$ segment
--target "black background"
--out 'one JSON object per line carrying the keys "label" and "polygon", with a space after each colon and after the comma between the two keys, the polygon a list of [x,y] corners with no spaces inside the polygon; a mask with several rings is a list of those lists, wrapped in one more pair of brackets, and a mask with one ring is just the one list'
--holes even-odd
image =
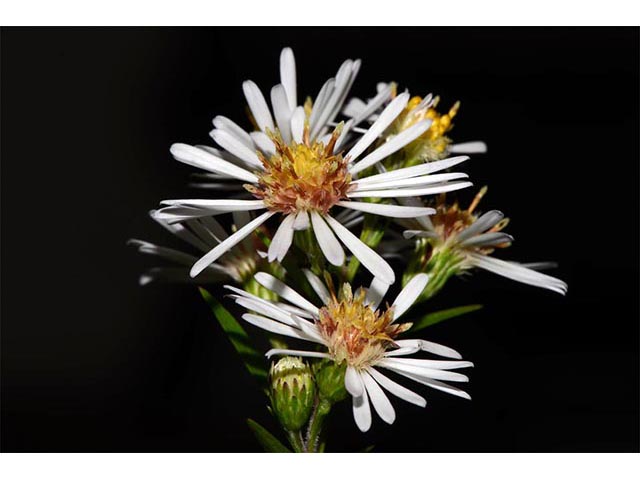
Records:
{"label": "black background", "polygon": [[275,430],[263,398],[192,286],[160,285],[138,288],[137,275],[155,262],[124,245],[131,236],[170,245],[172,240],[145,216],[162,199],[198,195],[185,186],[191,169],[172,160],[167,149],[172,142],[209,143],[210,120],[219,113],[244,122],[241,81],[251,77],[264,91],[277,82],[279,49],[288,45],[295,49],[300,94],[315,95],[325,78],[334,74],[343,59],[361,57],[364,63],[352,93],[370,97],[378,80],[396,80],[416,94],[439,93],[445,107],[460,98],[462,107],[452,135],[457,141],[485,139],[490,153],[474,157],[467,167],[476,185],[491,184],[482,208],[499,208],[513,219],[508,230],[517,241],[502,257],[524,261],[557,260],[561,267],[553,273],[570,283],[567,298],[483,273],[452,281],[432,305],[434,309],[469,303],[484,302],[484,310],[432,327],[422,336],[456,348],[476,364],[469,386],[472,402],[417,387],[429,400],[426,410],[396,401],[398,419],[392,427],[376,419],[370,433],[359,434],[346,403],[336,409],[328,450],[350,452],[374,443],[377,451],[638,451],[638,29],[552,29],[382,29],[2,29],[2,450],[10,451],[259,451],[243,420],[249,415]]}

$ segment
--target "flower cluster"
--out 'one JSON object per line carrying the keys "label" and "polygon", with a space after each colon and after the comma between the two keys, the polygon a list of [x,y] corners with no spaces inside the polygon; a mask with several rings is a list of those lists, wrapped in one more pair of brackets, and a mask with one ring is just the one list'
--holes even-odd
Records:
{"label": "flower cluster", "polygon": [[[191,254],[137,240],[130,241],[140,252],[154,254],[172,262],[174,266],[151,269],[140,278],[143,285],[157,279],[203,283],[224,282],[236,305],[246,310],[241,319],[267,333],[274,346],[265,356],[284,357],[271,367],[269,392],[272,408],[296,451],[317,451],[322,421],[332,406],[350,395],[356,425],[364,432],[372,425],[371,407],[384,422],[393,423],[397,415],[388,394],[424,408],[426,399],[393,379],[394,375],[466,399],[470,395],[449,383],[469,381],[467,376],[455,370],[474,366],[451,348],[408,335],[414,325],[408,313],[413,305],[426,301],[442,290],[450,278],[477,268],[564,294],[567,284],[528,266],[495,258],[492,253],[511,244],[514,238],[503,232],[508,220],[496,209],[479,215],[477,207],[487,188],[483,188],[466,209],[447,197],[472,185],[466,173],[453,170],[469,159],[468,154],[486,152],[483,141],[455,143],[451,137],[460,102],[441,112],[437,95],[411,96],[407,91],[398,93],[396,83],[380,83],[376,94],[367,101],[348,96],[361,66],[360,60],[346,60],[314,97],[299,103],[295,58],[290,48],[283,49],[280,59],[280,83],[270,88],[270,106],[259,87],[250,80],[242,84],[253,127],[247,130],[227,117],[215,116],[210,134],[217,147],[176,143],[170,149],[175,159],[204,171],[199,186],[219,193],[212,198],[164,199],[150,217],[189,246]],[[399,290],[392,304],[381,302],[389,289]],[[315,348],[291,348],[287,342],[312,342]],[[425,353],[446,359],[423,358]]]}

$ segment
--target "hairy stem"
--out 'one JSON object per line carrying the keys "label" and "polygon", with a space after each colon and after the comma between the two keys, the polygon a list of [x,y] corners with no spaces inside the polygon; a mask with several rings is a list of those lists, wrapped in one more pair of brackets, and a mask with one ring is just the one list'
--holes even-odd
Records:
{"label": "hairy stem", "polygon": [[292,430],[287,432],[289,440],[292,447],[296,453],[303,453],[307,451],[304,444],[301,432],[299,431],[293,432]]}
{"label": "hairy stem", "polygon": [[329,413],[331,409],[331,403],[324,399],[319,399],[316,404],[310,420],[307,435],[306,447],[308,452],[318,452],[319,443],[319,438],[321,434],[323,424],[326,417]]}

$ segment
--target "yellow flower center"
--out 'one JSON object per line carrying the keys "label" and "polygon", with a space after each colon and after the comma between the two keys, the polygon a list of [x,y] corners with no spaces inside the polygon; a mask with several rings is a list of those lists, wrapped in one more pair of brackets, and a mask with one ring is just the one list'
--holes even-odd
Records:
{"label": "yellow flower center", "polygon": [[347,167],[347,160],[339,153],[334,153],[333,149],[342,129],[338,126],[326,146],[320,141],[309,142],[308,128],[305,128],[303,143],[292,142],[287,145],[278,134],[272,136],[277,152],[269,158],[265,158],[259,151],[258,154],[264,166],[264,171],[258,174],[259,181],[257,185],[245,185],[246,189],[256,197],[263,200],[269,210],[287,214],[302,211],[316,211],[325,213],[340,200],[347,198],[351,180]]}
{"label": "yellow flower center", "polygon": [[448,148],[452,141],[446,135],[453,127],[452,120],[456,115],[460,106],[460,102],[456,102],[447,113],[441,114],[436,109],[440,99],[436,97],[429,108],[417,108],[423,99],[418,96],[413,96],[405,108],[391,126],[391,131],[396,134],[414,125],[418,122],[429,118],[432,123],[429,129],[419,137],[404,148],[410,158],[418,157],[423,161],[432,161],[441,159],[446,156]]}
{"label": "yellow flower center", "polygon": [[344,284],[339,299],[333,294],[329,304],[320,309],[318,324],[321,333],[327,342],[329,351],[336,363],[346,362],[351,366],[358,368],[366,367],[382,357],[387,348],[392,345],[395,337],[411,327],[411,323],[393,324],[393,307],[387,308],[384,312],[376,311],[366,304],[365,292],[361,290],[354,296],[349,284]]}

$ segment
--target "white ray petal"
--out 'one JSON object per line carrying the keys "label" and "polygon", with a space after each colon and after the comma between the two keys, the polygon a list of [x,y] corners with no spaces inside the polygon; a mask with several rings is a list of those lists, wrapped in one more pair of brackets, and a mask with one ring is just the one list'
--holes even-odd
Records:
{"label": "white ray petal", "polygon": [[296,107],[291,116],[291,123],[290,127],[293,140],[297,143],[302,143],[303,141],[304,128],[305,118],[305,114],[304,107],[300,106],[301,107]]}
{"label": "white ray petal", "polygon": [[419,367],[419,366],[403,364],[399,362],[394,358],[384,358],[376,364],[380,366],[397,372],[405,372],[421,378],[452,381],[457,382],[468,382],[468,377],[462,374],[445,370],[441,370]]}
{"label": "white ray petal", "polygon": [[436,239],[440,236],[435,232],[428,231],[422,230],[405,230],[403,233],[403,237],[406,239],[410,239],[415,237],[424,238],[431,238]]}
{"label": "white ray petal", "polygon": [[280,75],[282,86],[283,84],[290,111],[297,107],[297,90],[296,67],[295,58],[292,49],[287,47],[282,50],[280,57]]}
{"label": "white ray petal", "polygon": [[335,78],[335,84],[330,95],[323,106],[321,111],[311,124],[311,130],[310,134],[311,138],[315,138],[320,134],[322,130],[331,119],[332,113],[337,106],[339,106],[339,100],[348,87],[353,63],[351,60],[346,60],[341,66],[338,71]]}
{"label": "white ray petal", "polygon": [[474,253],[468,253],[468,257],[472,260],[474,265],[478,267],[513,280],[530,285],[551,290],[563,295],[567,292],[568,286],[564,281],[525,267],[521,265],[480,254]]}
{"label": "white ray petal", "polygon": [[293,315],[294,320],[296,320],[300,329],[307,335],[309,340],[326,346],[328,344],[324,338],[320,333],[318,328],[315,324],[303,319],[303,318]]}
{"label": "white ray petal", "polygon": [[268,358],[275,355],[280,356],[295,356],[317,358],[331,358],[329,354],[323,352],[309,351],[300,350],[278,349],[272,349],[267,351],[265,355]]}
{"label": "white ray petal", "polygon": [[385,260],[373,250],[364,243],[352,233],[333,218],[327,215],[325,219],[340,239],[345,245],[363,265],[368,270],[381,281],[390,284],[394,283],[395,277],[393,270]]}
{"label": "white ray petal", "polygon": [[490,232],[478,235],[477,235],[470,238],[461,243],[461,246],[466,247],[481,247],[494,246],[504,244],[509,244],[513,242],[513,237],[510,235],[503,232]]}
{"label": "white ray petal", "polygon": [[273,276],[265,272],[258,272],[254,277],[259,284],[276,293],[283,298],[295,305],[315,315],[318,315],[318,308],[312,304],[297,292]]}
{"label": "white ray petal", "polygon": [[304,340],[308,340],[307,336],[302,331],[298,329],[275,321],[262,316],[247,313],[242,315],[242,319],[253,325],[270,332],[295,338]]}
{"label": "white ray petal", "polygon": [[284,324],[298,328],[298,322],[294,321],[291,314],[288,313],[271,304],[267,301],[261,302],[255,299],[237,295],[231,295],[237,304],[249,310],[278,321]]}
{"label": "white ray petal", "polygon": [[427,119],[419,122],[396,135],[358,162],[352,164],[349,169],[351,174],[355,174],[371,166],[380,161],[404,147],[413,141],[429,129],[433,120]]}
{"label": "white ray petal", "polygon": [[297,215],[294,224],[294,230],[299,231],[308,229],[310,224],[309,220],[309,216],[307,212],[305,211],[300,211]]}
{"label": "white ray petal", "polygon": [[347,366],[345,374],[345,388],[352,396],[356,397],[360,397],[364,392],[364,387],[363,382],[358,372],[355,368],[351,366]]}
{"label": "white ray petal", "polygon": [[[296,309],[290,305],[277,302],[272,302],[230,285],[226,285],[223,287],[235,293],[237,295],[229,295],[234,299],[241,297],[256,301],[256,302],[270,305],[279,310],[287,314],[292,322],[299,327],[301,320],[309,324],[313,323],[299,318],[294,318],[294,315],[298,317],[302,316],[301,313],[308,315],[306,312]],[[309,318],[313,318],[310,315]]]}
{"label": "white ray petal", "polygon": [[251,132],[250,135],[256,146],[263,152],[268,156],[273,156],[276,152],[275,146],[273,142],[265,133],[261,132]]}
{"label": "white ray petal", "polygon": [[361,373],[361,374],[367,393],[376,412],[385,423],[392,424],[395,420],[396,416],[394,408],[386,395],[382,389],[365,369]]}
{"label": "white ray petal", "polygon": [[[356,118],[364,112],[367,105],[361,98],[351,97],[344,107],[342,111],[343,115],[347,117]],[[374,111],[378,109],[375,107]],[[380,104],[378,108],[382,105]]]}
{"label": "white ray petal", "polygon": [[[170,224],[164,220],[157,217],[157,211],[152,209],[149,213],[150,217],[157,223],[170,232],[200,250],[207,251],[213,246],[204,241],[180,223],[174,224]],[[184,225],[189,225],[192,221],[187,221]],[[219,242],[221,237],[216,237]]]}
{"label": "white ray petal", "polygon": [[188,266],[192,264],[196,257],[171,248],[159,246],[152,243],[136,239],[129,239],[127,245],[136,247],[139,253],[141,253],[158,256],[165,259],[184,265]]}
{"label": "white ray petal", "polygon": [[215,173],[223,174],[228,176],[252,183],[256,183],[258,179],[254,174],[223,159],[215,156],[199,148],[184,144],[176,143],[171,146],[170,151],[175,159],[183,163]]}
{"label": "white ray petal", "polygon": [[263,132],[268,129],[273,132],[275,129],[272,117],[265,99],[262,93],[256,84],[252,80],[243,81],[243,91],[248,104],[254,118],[258,126]]}
{"label": "white ray petal", "polygon": [[[184,222],[194,234],[197,238],[201,240],[201,245],[199,249],[204,252],[208,251],[220,242],[222,240],[217,237],[200,222],[200,219],[195,219]],[[181,225],[173,225],[172,226],[178,227]],[[186,229],[183,230],[187,231]]]}
{"label": "white ray petal", "polygon": [[287,303],[283,302],[272,302],[278,307],[299,317],[313,321],[314,315],[307,311],[296,307]]}
{"label": "white ray petal", "polygon": [[432,208],[424,207],[418,207],[402,206],[386,204],[366,202],[361,202],[339,201],[336,205],[346,208],[384,216],[399,218],[414,218],[419,216],[435,214],[436,210]]}
{"label": "white ray petal", "polygon": [[395,119],[405,107],[409,99],[409,93],[404,93],[399,95],[385,108],[376,121],[347,154],[346,156],[353,162],[374,142]]}
{"label": "white ray petal", "polygon": [[460,359],[463,357],[460,353],[453,349],[440,344],[420,339],[404,339],[395,341],[396,344],[401,347],[415,346],[420,349],[443,357],[450,358]]}
{"label": "white ray petal", "polygon": [[405,365],[438,370],[457,370],[455,369],[474,367],[473,363],[468,361],[454,360],[433,360],[429,359],[403,358],[399,357],[390,359],[391,362],[400,365]]}
{"label": "white ray petal", "polygon": [[458,172],[451,172],[453,173],[433,174],[395,180],[373,184],[356,185],[357,188],[352,191],[367,191],[376,189],[383,190],[394,188],[418,187],[432,184],[443,183],[451,180],[455,180],[469,177],[466,173]]}
{"label": "white ray petal", "polygon": [[452,157],[447,159],[399,169],[362,178],[354,181],[355,184],[364,186],[365,185],[375,184],[407,178],[410,178],[425,175],[438,171],[452,167],[469,159],[469,156],[460,156],[458,157]]}
{"label": "white ray petal", "polygon": [[480,217],[471,225],[457,235],[458,242],[461,242],[487,230],[491,228],[501,221],[504,217],[503,213],[497,210],[492,210],[485,213]]}
{"label": "white ray petal", "polygon": [[233,135],[239,140],[243,142],[246,146],[253,149],[254,145],[252,140],[250,136],[245,130],[230,119],[224,116],[218,115],[213,120],[213,125],[218,129],[227,131]]}
{"label": "white ray petal", "polygon": [[396,320],[411,307],[423,291],[427,284],[429,279],[427,274],[421,273],[414,276],[396,298],[392,306],[394,307],[393,318],[394,322]]}
{"label": "white ray petal", "polygon": [[[394,85],[390,83],[380,90],[374,98],[369,101],[366,105],[361,100],[362,104],[361,107],[356,115],[352,115],[354,118],[354,125],[357,125],[368,118],[380,108],[385,103],[390,100],[394,89]],[[358,104],[351,108],[358,108]],[[346,111],[344,115],[347,115]]]}
{"label": "white ray petal", "polygon": [[449,152],[454,153],[474,154],[475,153],[487,153],[487,146],[484,142],[480,141],[472,141],[468,142],[454,144],[449,148]]}
{"label": "white ray petal", "polygon": [[328,290],[321,279],[317,276],[307,269],[303,269],[303,272],[307,280],[314,290],[323,303],[327,305],[331,298],[330,294]]}
{"label": "white ray petal", "polygon": [[310,127],[316,124],[317,119],[322,112],[326,103],[331,95],[334,89],[335,80],[331,78],[324,83],[319,92],[313,104],[312,111],[310,115],[309,121]]}
{"label": "white ray petal", "polygon": [[370,406],[366,391],[363,387],[363,394],[359,397],[352,397],[352,404],[354,419],[358,427],[363,433],[370,429],[372,421]]}
{"label": "white ray petal", "polygon": [[340,266],[344,263],[345,257],[344,251],[333,232],[327,225],[319,213],[315,211],[311,211],[310,214],[314,232],[317,242],[325,257],[332,265]]}
{"label": "white ray petal", "polygon": [[202,270],[212,263],[251,233],[261,225],[275,213],[267,211],[246,225],[230,236],[214,248],[194,264],[191,270],[190,275],[193,277],[197,276]]}
{"label": "white ray petal", "polygon": [[357,59],[352,62],[350,72],[348,72],[348,78],[346,86],[342,90],[336,101],[328,118],[327,122],[328,124],[333,122],[340,111],[355,80],[361,66],[361,59]]}
{"label": "white ray petal", "polygon": [[368,368],[367,371],[381,386],[392,394],[403,400],[421,407],[425,407],[427,403],[424,398],[403,386],[395,382],[373,368]]}
{"label": "white ray petal", "polygon": [[266,208],[263,200],[211,199],[173,199],[169,200],[162,200],[160,203],[164,205],[182,207],[196,208],[202,210],[207,210],[213,212],[230,212],[242,210],[245,211],[258,210]]}
{"label": "white ray petal", "polygon": [[416,375],[401,371],[395,371],[399,374],[419,383],[430,387],[450,394],[456,396],[470,400],[471,398],[469,394],[462,390],[444,383],[437,380],[424,378]]}
{"label": "white ray petal", "polygon": [[348,229],[351,229],[364,221],[364,216],[360,216],[342,224]]}
{"label": "white ray petal", "polygon": [[216,213],[209,210],[200,209],[191,207],[181,206],[169,206],[158,209],[155,214],[157,218],[171,225],[200,217],[216,215]]}
{"label": "white ray petal", "polygon": [[288,144],[291,140],[291,119],[292,111],[289,105],[284,86],[280,84],[273,87],[271,91],[271,100],[274,114],[278,128],[284,141]]}
{"label": "white ray petal", "polygon": [[399,188],[397,189],[360,191],[348,193],[348,198],[360,198],[364,197],[377,198],[388,198],[409,197],[430,195],[454,191],[469,187],[473,185],[471,182],[454,182],[422,188],[406,189]]}
{"label": "white ray petal", "polygon": [[367,292],[367,299],[371,308],[374,310],[376,310],[387,292],[389,288],[389,284],[384,282],[380,280],[376,277],[374,277]]}
{"label": "white ray petal", "polygon": [[215,129],[210,132],[210,135],[215,142],[223,148],[234,155],[253,167],[262,168],[262,164],[256,154],[253,146],[249,147],[242,141],[232,134],[225,130]]}
{"label": "white ray petal", "polygon": [[288,214],[282,221],[271,241],[268,251],[268,261],[272,262],[275,260],[282,261],[292,244],[294,231],[293,225],[296,215],[294,214]]}

